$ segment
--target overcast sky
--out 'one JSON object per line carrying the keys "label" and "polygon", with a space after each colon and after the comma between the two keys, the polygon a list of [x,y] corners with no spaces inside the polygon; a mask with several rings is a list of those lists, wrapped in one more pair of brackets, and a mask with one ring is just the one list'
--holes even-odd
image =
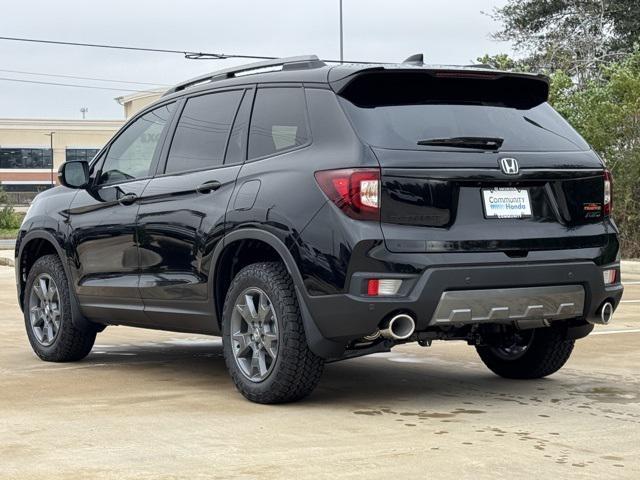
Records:
{"label": "overcast sky", "polygon": [[[124,0],[93,1],[87,0],[22,0],[3,2],[0,36],[24,37],[79,42],[116,44],[156,48],[274,56],[288,56],[314,53],[323,58],[339,58],[338,0],[226,0],[184,0],[180,1]],[[414,53],[424,52],[426,62],[441,64],[467,64],[485,53],[511,53],[511,45],[490,40],[490,35],[498,26],[482,12],[504,4],[506,0],[344,0],[345,59],[397,62]],[[80,76],[164,84],[172,84],[193,76],[244,62],[236,60],[187,60],[176,54],[127,52],[77,47],[52,46],[0,41],[0,77],[122,88],[143,89],[147,87],[136,85],[103,83],[91,80],[74,80],[6,72],[8,70]],[[127,92],[25,84],[0,80],[0,117],[81,118],[80,107],[89,108],[87,118],[96,119],[123,118],[123,109],[113,99]]]}

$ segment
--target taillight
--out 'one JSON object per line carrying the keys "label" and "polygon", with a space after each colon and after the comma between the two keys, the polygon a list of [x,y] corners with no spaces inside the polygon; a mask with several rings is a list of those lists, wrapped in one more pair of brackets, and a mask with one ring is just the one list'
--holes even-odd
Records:
{"label": "taillight", "polygon": [[613,179],[610,170],[605,170],[603,175],[604,183],[603,212],[605,216],[610,216],[612,212],[613,192]]}
{"label": "taillight", "polygon": [[366,220],[379,220],[380,216],[380,169],[340,169],[320,171],[315,173],[316,180],[323,191],[332,202],[351,218]]}

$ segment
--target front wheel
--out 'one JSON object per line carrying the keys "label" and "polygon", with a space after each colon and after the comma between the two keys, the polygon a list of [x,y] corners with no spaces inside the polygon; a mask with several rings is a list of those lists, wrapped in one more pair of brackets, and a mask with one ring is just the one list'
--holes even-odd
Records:
{"label": "front wheel", "polygon": [[223,347],[225,362],[236,387],[247,399],[259,403],[269,404],[296,401],[309,395],[318,383],[323,369],[323,360],[312,352],[308,346],[293,283],[284,265],[277,262],[251,264],[241,270],[234,279],[226,297],[223,314]]}
{"label": "front wheel", "polygon": [[558,371],[568,360],[574,347],[575,340],[566,340],[562,331],[551,327],[523,331],[517,335],[489,345],[475,346],[481,359],[490,370],[501,377],[513,379],[533,379],[545,377]]}
{"label": "front wheel", "polygon": [[34,351],[42,360],[54,362],[65,362],[81,360],[88,355],[92,348],[96,337],[96,330],[80,330],[73,324],[71,306],[71,295],[68,282],[62,263],[56,255],[46,255],[37,260],[29,272],[25,287],[24,306],[24,316],[27,333],[30,343]]}

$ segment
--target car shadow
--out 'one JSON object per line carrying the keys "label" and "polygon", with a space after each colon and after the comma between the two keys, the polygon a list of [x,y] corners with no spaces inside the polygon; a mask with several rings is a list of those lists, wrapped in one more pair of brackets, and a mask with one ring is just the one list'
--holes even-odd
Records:
{"label": "car shadow", "polygon": [[[406,402],[419,402],[429,408],[446,405],[467,406],[495,406],[509,402],[525,406],[548,402],[560,402],[567,394],[567,388],[574,388],[579,378],[574,381],[565,375],[530,381],[507,380],[495,376],[480,364],[470,365],[464,361],[457,362],[431,359],[426,351],[416,362],[399,362],[383,356],[366,357],[327,364],[320,383],[312,395],[302,403],[307,407],[324,407],[328,405],[346,403],[368,405],[375,409]],[[135,375],[152,382],[157,374],[166,382],[179,381],[182,387],[190,386],[212,392],[219,391],[222,385],[229,387],[232,383],[227,373],[219,340],[189,342],[181,341],[123,345],[104,347],[97,346],[84,361],[77,365],[83,368],[111,368],[126,369],[128,379]]]}

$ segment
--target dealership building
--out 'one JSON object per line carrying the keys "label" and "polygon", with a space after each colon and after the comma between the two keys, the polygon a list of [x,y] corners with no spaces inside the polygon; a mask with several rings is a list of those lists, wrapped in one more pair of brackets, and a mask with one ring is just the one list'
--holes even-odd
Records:
{"label": "dealership building", "polygon": [[[90,160],[123,124],[125,120],[98,120],[30,119],[0,118],[0,187],[10,195],[14,203],[23,204],[28,203],[36,193],[56,184],[57,170],[60,164],[68,160],[83,159]],[[141,109],[161,96],[162,91],[154,90],[116,98],[115,100],[123,106],[125,118],[129,118]]]}

